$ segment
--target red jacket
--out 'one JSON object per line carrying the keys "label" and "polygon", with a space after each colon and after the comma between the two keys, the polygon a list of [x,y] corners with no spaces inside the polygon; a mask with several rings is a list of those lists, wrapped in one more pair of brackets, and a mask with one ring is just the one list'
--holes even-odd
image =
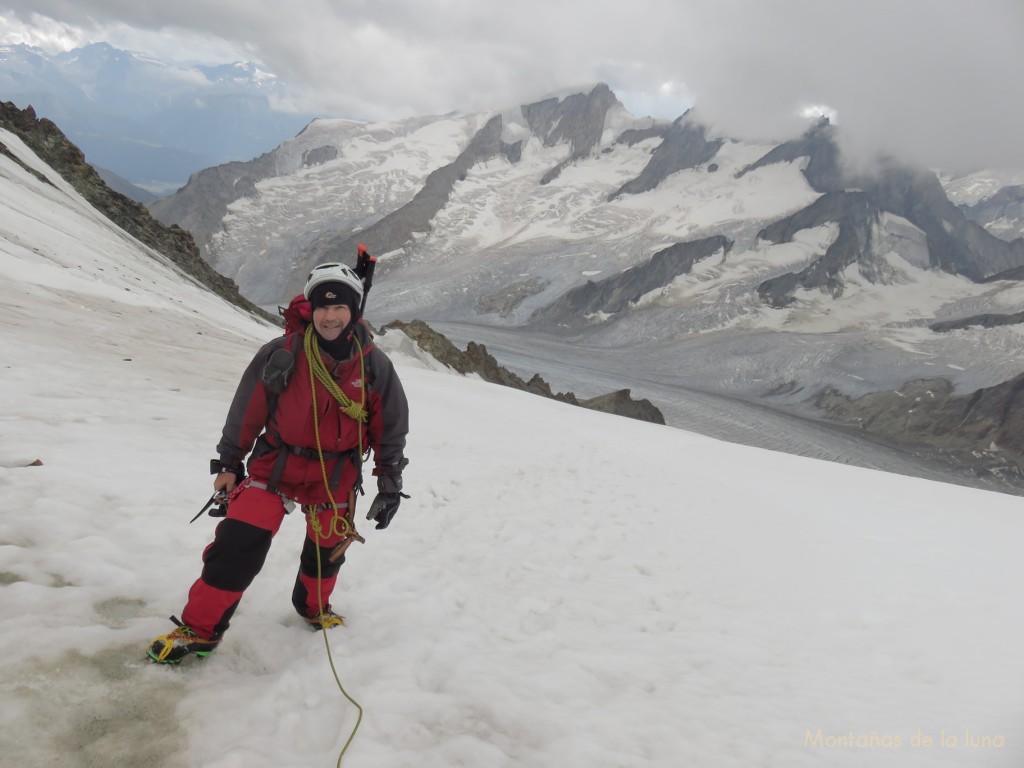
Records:
{"label": "red jacket", "polygon": [[[320,352],[329,372],[342,391],[356,403],[362,402],[365,390],[367,421],[361,424],[342,412],[340,405],[321,382],[312,379],[301,333],[280,337],[261,347],[244,373],[231,405],[217,449],[223,464],[239,465],[249,453],[248,471],[253,480],[269,483],[284,443],[287,456],[276,487],[282,494],[302,504],[320,504],[330,501],[324,486],[324,468],[336,502],[343,501],[358,478],[356,461],[359,450],[373,450],[374,475],[399,475],[408,462],[403,455],[408,427],[408,405],[404,390],[389,358],[374,346],[365,325],[356,325],[356,335],[362,347],[362,356],[356,346],[350,359],[337,364],[327,353]],[[263,374],[271,354],[282,347],[292,352],[295,362],[286,387],[277,397],[271,414],[270,406],[274,399],[264,385]],[[323,469],[316,454],[317,445],[312,406],[312,389],[315,385],[320,445],[324,453],[325,465]]]}

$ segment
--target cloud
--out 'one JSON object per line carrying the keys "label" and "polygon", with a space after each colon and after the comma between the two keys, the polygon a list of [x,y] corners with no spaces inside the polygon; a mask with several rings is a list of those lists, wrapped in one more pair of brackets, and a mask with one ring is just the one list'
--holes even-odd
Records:
{"label": "cloud", "polygon": [[800,112],[811,104],[835,110],[847,154],[887,152],[929,165],[957,170],[994,165],[1024,166],[1024,101],[1019,78],[1024,66],[1024,6],[1017,0],[982,0],[957,8],[927,0],[636,0],[628,4],[606,0],[520,0],[516,4],[489,0],[351,0],[306,0],[299,5],[281,0],[154,3],[120,0],[17,0],[0,4],[8,36],[17,25],[74,44],[101,39],[150,54],[251,58],[307,94],[305,107],[321,113],[364,119],[383,119],[456,110],[496,109],[581,83],[607,82],[633,113],[674,118],[694,102],[701,117],[726,135],[776,141],[796,134],[808,124]]}
{"label": "cloud", "polygon": [[746,17],[734,32],[737,43],[716,66],[692,69],[688,80],[702,114],[730,132],[747,136],[785,134],[796,119],[793,106],[820,103],[835,109],[846,149],[851,152],[887,151],[928,165],[959,166],[1010,164],[1024,166],[1024,98],[1019,74],[1024,71],[1024,5],[1013,1],[985,0],[952,12],[946,4],[917,1],[864,0],[853,3],[776,0],[771,3],[743,3]]}

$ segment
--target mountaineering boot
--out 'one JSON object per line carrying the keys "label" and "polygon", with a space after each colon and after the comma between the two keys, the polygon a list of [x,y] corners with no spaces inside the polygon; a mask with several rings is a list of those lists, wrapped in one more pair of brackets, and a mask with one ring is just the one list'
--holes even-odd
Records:
{"label": "mountaineering boot", "polygon": [[190,654],[194,654],[198,657],[205,657],[214,651],[220,642],[220,638],[206,639],[198,636],[191,628],[184,624],[173,615],[170,620],[177,625],[176,629],[164,635],[158,636],[148,649],[148,655],[153,662],[160,663],[177,663]]}
{"label": "mountaineering boot", "polygon": [[304,616],[304,621],[315,631],[333,628],[339,626],[344,626],[344,617],[337,614],[328,607],[314,616],[310,617]]}

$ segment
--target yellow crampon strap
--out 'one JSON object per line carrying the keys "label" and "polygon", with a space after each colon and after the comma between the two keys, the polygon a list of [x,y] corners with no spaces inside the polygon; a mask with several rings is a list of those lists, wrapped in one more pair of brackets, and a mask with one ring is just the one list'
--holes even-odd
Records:
{"label": "yellow crampon strap", "polygon": [[[317,403],[316,382],[320,381],[339,404],[343,412],[355,420],[358,435],[359,455],[363,458],[362,425],[367,419],[366,403],[365,364],[363,350],[357,336],[352,335],[359,355],[360,371],[361,403],[356,403],[343,392],[328,372],[321,356],[313,334],[313,323],[306,328],[304,340],[304,350],[308,361],[311,381],[311,399],[316,445],[323,482],[333,513],[329,533],[348,536],[355,534],[354,528],[346,518],[340,513],[329,484],[319,431],[319,408]],[[361,724],[363,713],[361,705],[347,693],[341,681],[334,662],[327,634],[327,628],[323,626],[322,631],[329,663],[337,685],[342,695],[359,711],[355,726],[339,754],[336,766],[340,767],[341,763]],[[322,566],[320,540],[323,531],[316,514],[316,506],[306,507],[307,516],[313,533],[317,560],[317,589],[318,611],[321,615],[324,610],[322,590]],[[347,514],[352,515],[354,511],[350,506]]]}

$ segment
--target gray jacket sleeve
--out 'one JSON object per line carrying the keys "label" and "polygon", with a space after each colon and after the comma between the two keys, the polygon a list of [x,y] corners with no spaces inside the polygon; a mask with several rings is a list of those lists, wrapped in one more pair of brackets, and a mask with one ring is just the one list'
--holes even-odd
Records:
{"label": "gray jacket sleeve", "polygon": [[381,350],[374,348],[366,358],[373,404],[369,424],[369,441],[373,450],[375,466],[373,475],[399,475],[408,463],[405,453],[406,439],[409,429],[409,407],[404,389],[392,362]]}
{"label": "gray jacket sleeve", "polygon": [[256,354],[243,374],[238,386],[227,415],[220,443],[216,446],[221,462],[228,465],[241,465],[268,421],[268,395],[262,380],[265,367],[272,352],[283,347],[285,341],[284,337],[279,337],[264,345]]}

